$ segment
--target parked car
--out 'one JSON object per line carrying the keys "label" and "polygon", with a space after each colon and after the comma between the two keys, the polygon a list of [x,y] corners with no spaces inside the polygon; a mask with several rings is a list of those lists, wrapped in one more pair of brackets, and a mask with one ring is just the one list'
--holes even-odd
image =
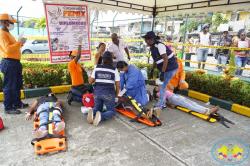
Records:
{"label": "parked car", "polygon": [[140,53],[140,48],[139,48],[135,46],[128,46],[129,51],[132,53]]}
{"label": "parked car", "polygon": [[26,42],[22,48],[21,52],[23,53],[21,54],[28,54],[43,53],[47,53],[49,51],[48,40],[30,40]]}

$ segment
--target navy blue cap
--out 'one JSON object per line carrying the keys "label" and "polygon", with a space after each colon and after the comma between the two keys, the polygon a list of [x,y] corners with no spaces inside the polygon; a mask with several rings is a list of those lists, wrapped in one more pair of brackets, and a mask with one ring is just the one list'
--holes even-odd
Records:
{"label": "navy blue cap", "polygon": [[142,38],[149,39],[153,39],[157,38],[157,37],[153,31],[151,31],[147,32],[143,37],[142,35]]}

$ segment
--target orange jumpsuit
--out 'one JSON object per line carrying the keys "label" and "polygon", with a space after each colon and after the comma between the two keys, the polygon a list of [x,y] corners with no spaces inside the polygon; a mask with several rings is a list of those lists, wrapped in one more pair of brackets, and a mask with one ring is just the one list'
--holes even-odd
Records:
{"label": "orange jumpsuit", "polygon": [[178,69],[176,73],[172,78],[166,88],[167,90],[174,91],[175,88],[177,88],[181,90],[186,89],[188,89],[188,84],[185,80],[185,71],[181,60],[177,58],[178,65]]}

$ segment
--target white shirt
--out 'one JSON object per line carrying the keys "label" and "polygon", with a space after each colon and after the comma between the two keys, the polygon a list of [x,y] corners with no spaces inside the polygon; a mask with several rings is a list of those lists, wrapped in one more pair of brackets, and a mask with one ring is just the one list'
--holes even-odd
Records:
{"label": "white shirt", "polygon": [[116,58],[117,59],[114,59],[115,62],[120,61],[125,61],[125,50],[123,49],[127,48],[127,46],[120,38],[119,41],[119,46],[118,46],[112,42],[108,44],[107,51],[109,51],[113,53]]}
{"label": "white shirt", "polygon": [[210,40],[210,33],[203,34],[205,33],[201,32],[200,35],[200,44],[205,46],[209,46]]}
{"label": "white shirt", "polygon": [[157,44],[156,48],[157,47],[160,54],[160,55],[167,54],[166,51],[166,46],[164,44],[161,43]]}
{"label": "white shirt", "polygon": [[99,69],[95,68],[94,69],[91,75],[91,78],[95,79],[95,74],[96,70],[108,70],[110,72],[114,72],[115,76],[115,81],[117,81],[115,82],[120,81],[120,75],[117,69],[114,70],[116,71],[114,71],[110,69],[105,69],[97,68]]}

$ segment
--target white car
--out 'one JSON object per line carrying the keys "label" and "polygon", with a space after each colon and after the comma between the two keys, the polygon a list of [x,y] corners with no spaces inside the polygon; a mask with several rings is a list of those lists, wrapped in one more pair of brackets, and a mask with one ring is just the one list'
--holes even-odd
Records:
{"label": "white car", "polygon": [[26,41],[26,42],[22,48],[21,52],[23,53],[21,54],[30,54],[43,53],[47,53],[49,51],[48,40],[28,40],[30,41]]}

